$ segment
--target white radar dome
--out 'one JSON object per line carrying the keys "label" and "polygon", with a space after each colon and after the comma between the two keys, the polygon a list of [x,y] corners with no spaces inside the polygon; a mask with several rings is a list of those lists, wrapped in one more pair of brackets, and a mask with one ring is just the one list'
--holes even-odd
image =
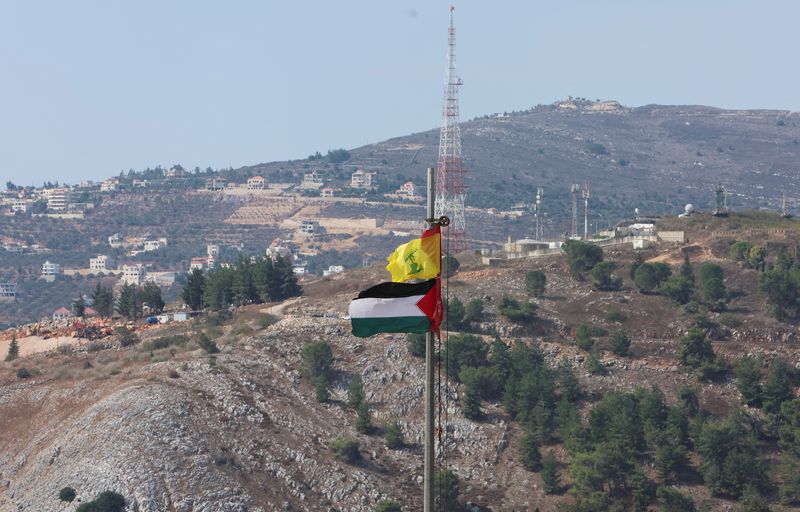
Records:
{"label": "white radar dome", "polygon": [[694,210],[694,206],[691,204],[687,204],[684,209],[686,215],[692,214]]}

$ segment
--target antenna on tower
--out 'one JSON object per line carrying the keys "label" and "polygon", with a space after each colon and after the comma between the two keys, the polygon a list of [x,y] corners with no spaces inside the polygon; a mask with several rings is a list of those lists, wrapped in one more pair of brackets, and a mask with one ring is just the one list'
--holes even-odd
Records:
{"label": "antenna on tower", "polygon": [[455,7],[450,5],[450,25],[448,31],[448,46],[443,111],[440,135],[435,205],[435,214],[437,218],[444,215],[449,216],[451,223],[445,232],[446,246],[452,254],[467,249],[465,222],[465,208],[466,188],[464,181],[466,170],[463,163],[459,122],[459,108],[458,91],[463,82],[456,74],[455,39],[456,32],[453,21],[453,15]]}
{"label": "antenna on tower", "polygon": [[578,212],[577,200],[579,188],[579,184],[573,183],[571,188],[572,200],[572,225],[571,238],[577,238],[578,234],[578,222],[577,218]]}
{"label": "antenna on tower", "polygon": [[544,189],[543,187],[537,187],[536,200],[534,207],[535,216],[536,222],[536,237],[539,241],[543,239],[543,223],[541,218],[542,212],[542,204]]}
{"label": "antenna on tower", "polygon": [[589,215],[589,187],[588,180],[585,180],[584,183],[582,194],[584,201],[584,240],[589,240],[589,221],[588,223]]}
{"label": "antenna on tower", "polygon": [[722,184],[718,184],[714,189],[715,199],[715,207],[713,213],[714,216],[727,216],[729,212],[728,209],[727,197],[727,193],[725,188]]}

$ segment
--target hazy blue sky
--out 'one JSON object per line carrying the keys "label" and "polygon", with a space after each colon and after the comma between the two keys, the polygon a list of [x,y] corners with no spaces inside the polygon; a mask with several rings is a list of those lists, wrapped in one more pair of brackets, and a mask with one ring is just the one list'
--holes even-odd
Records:
{"label": "hazy blue sky", "polygon": [[[331,1],[55,1],[0,0],[0,182],[34,183],[104,178],[123,169],[180,163],[187,167],[228,167],[304,156],[336,147],[349,148],[439,126],[449,2]],[[488,2],[475,0],[457,2],[458,67],[465,84],[461,95],[462,119],[554,101],[567,95],[618,100],[628,105],[692,103],[726,107],[800,110],[800,72],[797,65],[799,2],[760,0],[617,0]]]}

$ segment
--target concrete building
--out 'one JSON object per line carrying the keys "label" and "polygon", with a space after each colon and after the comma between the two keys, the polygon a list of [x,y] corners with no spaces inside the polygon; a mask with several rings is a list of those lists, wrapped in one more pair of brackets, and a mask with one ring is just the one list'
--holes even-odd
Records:
{"label": "concrete building", "polygon": [[220,246],[215,244],[207,244],[207,264],[209,268],[213,268],[218,260],[220,253]]}
{"label": "concrete building", "polygon": [[320,191],[320,196],[324,198],[329,197],[327,198],[332,198],[334,197],[335,189],[330,187],[325,187],[327,188],[322,188]]}
{"label": "concrete building", "polygon": [[371,189],[375,187],[377,183],[377,171],[367,171],[359,169],[352,173],[350,186],[354,188]]}
{"label": "concrete building", "polygon": [[11,206],[11,211],[14,213],[26,213],[29,202],[27,199],[15,199]]}
{"label": "concrete building", "polygon": [[299,229],[301,233],[310,235],[314,234],[318,231],[319,227],[319,223],[317,221],[309,220],[303,220]]}
{"label": "concrete building", "polygon": [[64,211],[68,209],[71,194],[69,188],[63,187],[62,188],[46,189],[43,193],[43,197],[47,200],[48,210],[57,211]]}
{"label": "concrete building", "polygon": [[132,265],[122,265],[122,276],[121,281],[125,284],[139,286],[145,282],[146,278],[146,270],[143,264],[136,264]]}
{"label": "concrete building", "polygon": [[132,181],[132,187],[137,188],[137,187],[144,188],[148,186],[148,180],[143,180],[135,179],[133,180]]}
{"label": "concrete building", "polygon": [[208,257],[192,257],[189,268],[189,272],[192,272],[194,270],[198,270],[202,271],[208,268]]}
{"label": "concrete building", "polygon": [[17,288],[17,283],[0,283],[0,302],[13,302],[16,300]]}
{"label": "concrete building", "polygon": [[109,192],[116,191],[119,186],[119,178],[113,177],[103,181],[100,186],[100,192]]}
{"label": "concrete building", "polygon": [[146,238],[143,242],[143,251],[147,252],[150,251],[154,251],[167,246],[167,239],[164,237],[156,239],[152,238]]}
{"label": "concrete building", "polygon": [[114,262],[106,255],[99,255],[93,258],[90,258],[89,262],[89,266],[90,270],[102,271],[111,270],[115,267]]}
{"label": "concrete building", "polygon": [[663,242],[672,243],[686,243],[686,237],[684,231],[659,231],[657,234],[659,241]]}
{"label": "concrete building", "polygon": [[169,179],[178,178],[185,178],[188,174],[182,167],[178,166],[164,171],[164,177]]}
{"label": "concrete building", "polygon": [[50,282],[54,281],[57,275],[61,274],[61,268],[59,264],[50,262],[48,259],[42,266],[42,270],[41,277]]}
{"label": "concrete building", "polygon": [[271,244],[266,250],[266,256],[274,261],[275,260],[280,257],[281,258],[291,259],[292,254],[291,247],[280,239],[275,239]]}
{"label": "concrete building", "polygon": [[218,177],[213,177],[206,180],[205,186],[206,190],[213,191],[217,191],[224,190],[228,185],[227,179]]}
{"label": "concrete building", "polygon": [[301,188],[308,189],[321,188],[324,181],[322,175],[316,170],[314,170],[310,173],[305,173],[301,184]]}
{"label": "concrete building", "polygon": [[408,181],[402,185],[396,192],[397,195],[409,197],[419,197],[419,192],[418,188],[412,181]]}
{"label": "concrete building", "polygon": [[264,190],[266,187],[266,180],[261,176],[253,176],[247,180],[247,190]]}
{"label": "concrete building", "polygon": [[119,233],[116,233],[108,237],[108,241],[109,245],[113,248],[116,248],[121,246],[123,242],[123,239]]}
{"label": "concrete building", "polygon": [[344,267],[340,265],[330,265],[328,269],[324,269],[323,272],[323,276],[329,276],[334,274],[341,273],[344,271]]}
{"label": "concrete building", "polygon": [[514,259],[542,255],[552,250],[549,242],[530,239],[523,239],[515,240],[511,237],[509,237],[507,242],[504,244],[503,249],[506,254],[506,259]]}

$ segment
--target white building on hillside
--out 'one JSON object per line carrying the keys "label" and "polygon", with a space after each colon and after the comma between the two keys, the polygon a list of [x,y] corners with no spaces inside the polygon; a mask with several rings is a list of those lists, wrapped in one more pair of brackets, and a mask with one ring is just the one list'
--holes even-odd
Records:
{"label": "white building on hillside", "polygon": [[356,188],[371,189],[375,187],[377,183],[377,171],[367,171],[359,169],[352,173],[351,178],[351,187]]}
{"label": "white building on hillside", "polygon": [[146,278],[146,270],[143,264],[136,264],[132,265],[122,265],[122,282],[129,285],[139,286],[143,284]]}
{"label": "white building on hillside", "polygon": [[261,176],[253,176],[247,180],[247,189],[252,190],[264,190],[266,187],[266,183],[265,179]]}
{"label": "white building on hillside", "polygon": [[42,270],[41,277],[50,282],[54,281],[56,276],[61,273],[61,268],[59,264],[50,262],[48,259],[42,266]]}
{"label": "white building on hillside", "polygon": [[68,208],[70,200],[70,189],[65,187],[57,188],[44,190],[43,195],[47,200],[49,210],[56,211],[63,211]]}
{"label": "white building on hillside", "polygon": [[90,270],[94,270],[101,271],[110,270],[114,268],[114,262],[106,255],[99,255],[93,258],[90,258],[89,262],[89,266]]}

